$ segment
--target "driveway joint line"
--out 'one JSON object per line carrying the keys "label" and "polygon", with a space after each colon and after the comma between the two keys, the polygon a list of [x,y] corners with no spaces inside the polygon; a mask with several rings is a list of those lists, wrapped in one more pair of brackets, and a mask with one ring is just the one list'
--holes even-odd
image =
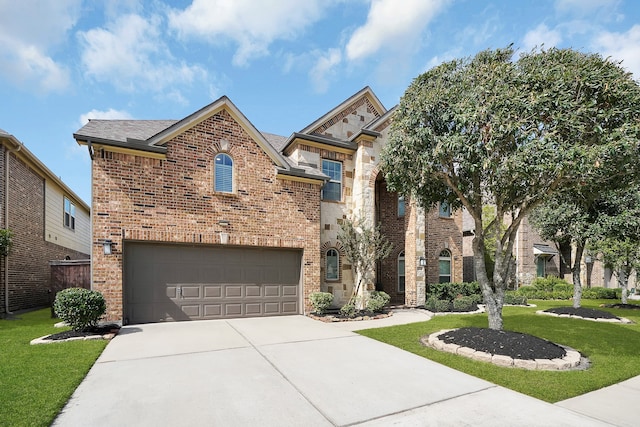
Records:
{"label": "driveway joint line", "polygon": [[180,356],[194,354],[200,354],[216,352],[220,352],[232,350],[236,350],[245,348],[249,348],[253,345],[243,345],[243,346],[223,348],[219,349],[214,349],[198,351],[195,351],[180,353],[164,354],[151,356],[147,356],[134,358],[122,359],[114,360],[96,361],[96,364],[102,364],[118,362],[122,362],[143,360],[147,360],[159,358],[163,358]]}
{"label": "driveway joint line", "polygon": [[[260,351],[259,347],[255,345],[252,341],[239,330],[232,325],[233,324],[227,322],[232,329],[233,329],[252,346],[255,350],[268,364],[272,366],[275,371],[279,373],[284,380],[288,383],[321,415],[333,426],[338,426],[338,424],[334,421],[306,396],[306,394],[293,383],[268,357]],[[309,342],[314,340],[308,340]]]}

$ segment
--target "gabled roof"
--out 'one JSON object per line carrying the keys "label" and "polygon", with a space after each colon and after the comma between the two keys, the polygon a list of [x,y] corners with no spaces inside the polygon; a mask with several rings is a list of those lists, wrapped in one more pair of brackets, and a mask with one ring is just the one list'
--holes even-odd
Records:
{"label": "gabled roof", "polygon": [[74,134],[74,138],[81,144],[110,147],[127,152],[132,150],[150,153],[149,156],[164,156],[166,152],[166,145],[171,139],[223,110],[227,111],[233,118],[262,149],[273,162],[280,174],[315,180],[324,180],[328,178],[322,174],[292,165],[280,152],[286,138],[271,134],[261,133],[227,97],[224,96],[181,120],[91,120]]}
{"label": "gabled roof", "polygon": [[383,115],[387,110],[373,92],[369,86],[365,87],[347,99],[327,113],[313,122],[299,132],[305,134],[309,134],[318,133],[318,129],[324,125],[329,123],[334,124],[337,117],[346,110],[352,109],[352,106],[365,97],[376,110],[377,115]]}
{"label": "gabled roof", "polygon": [[398,106],[396,105],[390,109],[385,113],[368,124],[362,130],[367,130],[379,132],[386,126],[385,122],[387,122],[393,115]]}
{"label": "gabled roof", "polygon": [[5,131],[0,128],[0,143],[13,146],[10,148],[15,150],[16,155],[22,157],[28,161],[37,173],[57,185],[80,206],[88,212],[90,212],[90,207],[69,187],[43,163],[21,142],[14,136]]}

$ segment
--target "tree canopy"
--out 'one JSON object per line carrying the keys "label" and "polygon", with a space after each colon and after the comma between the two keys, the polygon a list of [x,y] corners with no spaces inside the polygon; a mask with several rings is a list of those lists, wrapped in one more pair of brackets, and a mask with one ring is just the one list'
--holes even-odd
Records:
{"label": "tree canopy", "polygon": [[[523,218],[534,208],[558,191],[583,187],[612,185],[638,169],[638,142],[640,138],[640,88],[630,75],[615,62],[595,54],[587,54],[568,49],[552,49],[522,54],[517,61],[513,60],[514,50],[507,48],[483,51],[472,57],[445,62],[417,77],[405,92],[393,117],[390,139],[382,154],[385,176],[390,189],[409,195],[426,208],[446,199],[453,207],[468,209],[475,223],[474,266],[489,313],[489,328],[502,329],[502,308],[505,285],[514,265],[512,261],[516,232]],[[485,228],[500,230],[495,250],[493,280],[489,280],[484,262]],[[483,227],[483,207],[486,203],[495,206],[495,224]]]}

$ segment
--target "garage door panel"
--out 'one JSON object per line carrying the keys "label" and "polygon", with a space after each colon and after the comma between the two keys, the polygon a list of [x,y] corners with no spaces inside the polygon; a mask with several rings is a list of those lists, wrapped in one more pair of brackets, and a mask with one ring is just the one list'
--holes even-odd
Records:
{"label": "garage door panel", "polygon": [[201,297],[201,286],[192,286],[182,285],[181,288],[181,292],[182,298],[187,299],[200,299]]}
{"label": "garage door panel", "polygon": [[234,317],[294,314],[300,313],[300,288],[301,250],[261,248],[228,247],[197,245],[177,245],[153,243],[125,242],[124,265],[124,288],[125,320],[130,323],[207,319]]}
{"label": "garage door panel", "polygon": [[281,295],[280,288],[282,287],[279,285],[263,285],[264,292],[264,296],[267,297],[280,297]]}
{"label": "garage door panel", "polygon": [[222,287],[219,285],[205,285],[204,288],[204,298],[220,298],[222,295]]}

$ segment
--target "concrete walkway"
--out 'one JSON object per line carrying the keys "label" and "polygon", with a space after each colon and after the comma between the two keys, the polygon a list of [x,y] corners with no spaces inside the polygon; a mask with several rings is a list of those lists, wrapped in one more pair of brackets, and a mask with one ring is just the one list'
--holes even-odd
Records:
{"label": "concrete walkway", "polygon": [[[121,333],[110,343],[53,424],[57,426],[169,426],[178,425],[201,426],[464,426],[589,426],[626,425],[605,422],[601,416],[584,412],[580,406],[566,407],[546,403],[465,374],[396,348],[353,333],[341,324],[325,324],[303,316],[278,317],[137,325],[122,328]],[[404,318],[403,322],[425,320],[423,312]],[[370,323],[362,321],[358,327],[370,327]],[[398,315],[395,319],[398,324],[404,315]]]}

